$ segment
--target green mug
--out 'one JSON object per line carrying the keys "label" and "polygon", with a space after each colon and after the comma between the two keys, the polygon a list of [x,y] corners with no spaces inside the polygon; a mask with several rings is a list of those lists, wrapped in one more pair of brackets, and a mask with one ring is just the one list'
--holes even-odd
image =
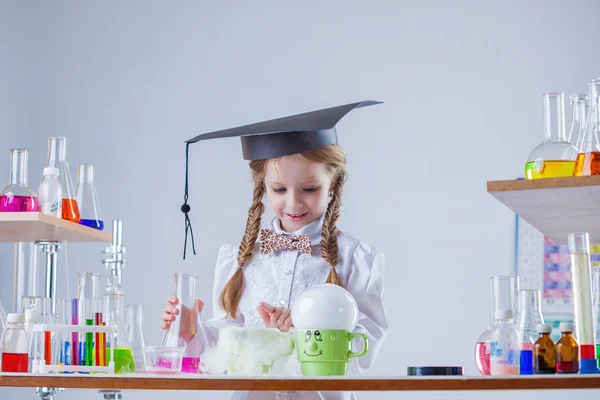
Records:
{"label": "green mug", "polygon": [[[303,329],[297,331],[297,355],[300,362],[303,376],[321,376],[346,375],[349,358],[362,356],[368,352],[368,339],[366,335],[361,333],[354,333],[346,330],[334,329]],[[362,339],[364,345],[362,352],[353,352],[351,349],[352,340],[358,337]]]}

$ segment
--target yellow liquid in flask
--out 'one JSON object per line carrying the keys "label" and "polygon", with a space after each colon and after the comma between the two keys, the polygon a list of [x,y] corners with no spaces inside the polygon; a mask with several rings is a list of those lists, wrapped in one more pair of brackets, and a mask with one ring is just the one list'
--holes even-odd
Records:
{"label": "yellow liquid in flask", "polygon": [[525,170],[525,176],[528,180],[549,178],[570,177],[572,176],[575,168],[575,161],[553,160],[546,161],[531,161],[526,163]]}

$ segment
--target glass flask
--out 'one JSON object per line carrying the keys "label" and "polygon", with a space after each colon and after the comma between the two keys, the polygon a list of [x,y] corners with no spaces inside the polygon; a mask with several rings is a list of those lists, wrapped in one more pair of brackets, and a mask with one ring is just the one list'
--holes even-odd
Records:
{"label": "glass flask", "polygon": [[579,347],[573,336],[574,326],[572,323],[561,322],[559,328],[561,333],[561,337],[556,344],[556,373],[575,373],[579,372]]}
{"label": "glass flask", "polygon": [[13,313],[7,315],[7,328],[4,330],[0,339],[0,351],[2,354],[2,362],[0,370],[3,372],[19,372],[24,373],[28,372],[28,357],[29,339],[24,327],[24,314]]}
{"label": "glass flask", "polygon": [[[110,342],[107,341],[106,354],[106,360],[111,362],[110,355],[110,349],[113,348],[114,356],[115,373],[120,374],[136,372],[136,367],[128,337],[126,319],[124,313],[124,296],[121,294],[104,294],[104,313],[106,326],[112,326],[115,330],[114,341]],[[110,334],[106,340],[111,340]]]}
{"label": "glass flask", "polygon": [[573,293],[574,315],[577,339],[580,346],[580,367],[581,373],[598,373],[598,362],[596,358],[593,305],[591,280],[589,235],[586,231],[585,233],[568,233],[568,244],[570,255],[572,280],[573,284]]}
{"label": "glass flask", "polygon": [[551,178],[572,176],[577,156],[577,149],[566,140],[565,126],[564,93],[547,93],[543,95],[544,117],[544,125],[545,137],[543,142],[532,151],[527,160],[525,167],[525,173],[526,179],[534,179]]}
{"label": "glass flask", "polygon": [[178,299],[178,303],[176,307],[178,311],[177,318],[170,325],[163,338],[162,346],[175,347],[185,347],[182,363],[182,372],[196,373],[200,372],[200,356],[207,345],[207,338],[200,319],[200,305],[196,297],[196,288],[197,274],[192,274],[174,273],[175,283],[175,293]]}
{"label": "glass flask", "polygon": [[62,188],[62,219],[77,223],[80,221],[80,215],[69,167],[66,157],[67,149],[67,138],[63,137],[50,137],[48,140],[48,157],[46,167],[54,167],[59,169],[59,174],[58,178]]}
{"label": "glass flask", "polygon": [[128,334],[129,343],[131,347],[137,371],[140,372],[145,372],[145,364],[144,347],[147,343],[144,336],[142,323],[143,311],[143,305],[127,305],[126,307]]}
{"label": "glass flask", "polygon": [[572,124],[567,139],[578,151],[581,145],[580,141],[583,139],[583,133],[585,129],[586,118],[589,111],[589,98],[587,93],[575,93],[571,95],[572,117]]}
{"label": "glass flask", "polygon": [[519,371],[520,375],[529,375],[533,374],[533,347],[538,336],[537,331],[537,324],[544,324],[541,308],[541,294],[540,290],[519,290],[519,317],[517,325],[520,341],[520,367]]}
{"label": "glass flask", "polygon": [[100,213],[99,204],[96,191],[94,177],[94,165],[90,164],[78,164],[78,178],[75,190],[77,203],[79,207],[80,215],[80,224],[100,230],[104,230],[104,223]]}
{"label": "glass flask", "polygon": [[490,278],[490,325],[480,336],[475,345],[475,359],[477,367],[482,375],[490,375],[490,343],[495,311],[499,309],[512,309],[515,315],[518,308],[518,277],[512,276],[495,276]]}
{"label": "glass flask", "polygon": [[519,340],[518,333],[514,325],[513,314],[512,309],[497,309],[494,314],[494,323],[492,327],[490,346],[490,375],[498,376],[509,375],[518,375],[519,355]]}
{"label": "glass flask", "polygon": [[600,109],[599,105],[600,85],[600,78],[595,78],[588,81],[588,99],[590,106],[589,112],[586,120],[585,129],[581,138],[579,146],[577,160],[574,171],[574,176],[579,176],[600,175]]}
{"label": "glass flask", "polygon": [[29,188],[27,183],[28,169],[28,149],[10,149],[10,163],[9,184],[0,193],[0,212],[39,212],[39,203],[34,191]]}

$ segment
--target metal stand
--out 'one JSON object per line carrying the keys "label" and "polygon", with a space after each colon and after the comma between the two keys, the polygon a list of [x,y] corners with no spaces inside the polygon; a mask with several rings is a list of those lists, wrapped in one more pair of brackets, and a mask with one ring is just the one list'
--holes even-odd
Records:
{"label": "metal stand", "polygon": [[42,252],[46,253],[46,267],[45,290],[45,297],[51,298],[51,309],[52,314],[56,314],[56,298],[57,276],[56,271],[58,262],[58,252],[60,248],[61,242],[44,241],[42,242],[36,242],[40,245]]}
{"label": "metal stand", "polygon": [[55,388],[40,387],[36,388],[36,394],[43,400],[52,400],[57,396],[59,392],[64,391],[64,389],[60,388],[59,389]]}

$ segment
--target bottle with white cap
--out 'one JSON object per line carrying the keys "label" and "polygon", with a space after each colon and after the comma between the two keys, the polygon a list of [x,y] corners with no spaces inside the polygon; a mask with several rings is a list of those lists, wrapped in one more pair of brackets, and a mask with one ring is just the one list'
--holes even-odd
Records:
{"label": "bottle with white cap", "polygon": [[561,322],[559,329],[561,333],[561,337],[556,345],[556,373],[579,373],[579,346],[573,335],[575,328],[573,323],[565,322]]}
{"label": "bottle with white cap", "polygon": [[509,309],[497,309],[494,314],[494,323],[492,327],[490,346],[490,374],[494,376],[511,375],[519,375],[519,336],[513,320],[513,311]]}
{"label": "bottle with white cap", "polygon": [[58,179],[59,173],[59,169],[54,167],[45,167],[43,173],[43,177],[38,189],[38,198],[41,212],[58,218],[62,218],[62,200],[63,196],[61,183]]}
{"label": "bottle with white cap", "polygon": [[24,327],[24,314],[10,313],[7,317],[7,324],[0,340],[0,352],[2,352],[2,359],[1,372],[28,372],[28,346],[29,342],[27,334]]}
{"label": "bottle with white cap", "polygon": [[536,329],[540,336],[535,343],[533,350],[534,374],[554,374],[556,369],[556,355],[555,344],[550,336],[553,327],[549,324],[538,324]]}

